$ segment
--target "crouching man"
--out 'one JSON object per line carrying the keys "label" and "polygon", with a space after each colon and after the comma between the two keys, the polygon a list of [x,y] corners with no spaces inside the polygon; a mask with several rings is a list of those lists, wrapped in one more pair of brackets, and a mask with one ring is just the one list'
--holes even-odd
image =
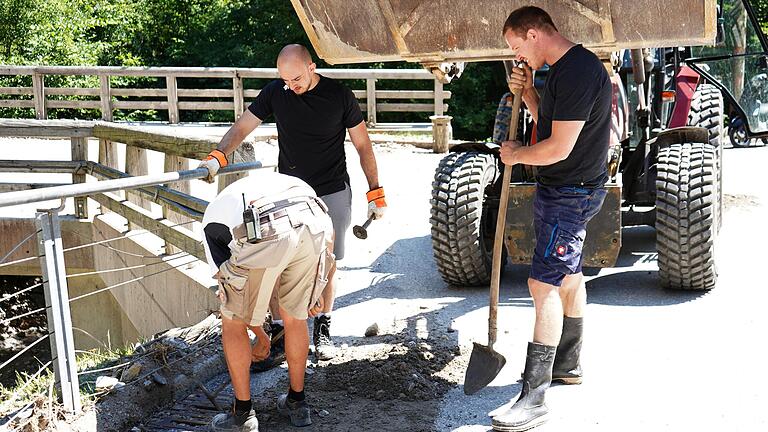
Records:
{"label": "crouching man", "polygon": [[[211,425],[212,431],[258,431],[258,421],[251,402],[249,369],[252,360],[261,360],[269,354],[269,340],[262,327],[272,294],[276,290],[285,330],[285,347],[290,385],[287,393],[278,397],[277,406],[281,414],[288,416],[295,427],[311,425],[310,410],[304,396],[304,377],[309,345],[307,318],[318,314],[323,307],[321,295],[333,266],[334,258],[328,247],[332,240],[333,228],[325,207],[312,188],[298,178],[271,172],[257,172],[228,186],[207,207],[203,220],[206,254],[219,285],[218,295],[221,302],[223,348],[235,396],[233,409],[214,418]],[[248,327],[257,335],[257,344],[251,348]]]}

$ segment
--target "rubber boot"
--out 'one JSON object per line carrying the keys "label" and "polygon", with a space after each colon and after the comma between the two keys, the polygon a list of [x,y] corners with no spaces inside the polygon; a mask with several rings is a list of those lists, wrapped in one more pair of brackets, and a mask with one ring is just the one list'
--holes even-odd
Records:
{"label": "rubber boot", "polygon": [[564,384],[582,384],[582,370],[580,364],[580,353],[582,345],[583,335],[583,318],[579,318],[563,317],[563,323],[562,336],[558,345],[553,366],[552,381]]}
{"label": "rubber boot", "polygon": [[540,425],[547,421],[548,409],[545,403],[545,392],[549,388],[552,377],[552,368],[557,347],[532,342],[528,344],[526,362],[522,380],[523,388],[519,398],[511,408],[504,413],[493,418],[492,423],[493,431],[514,432],[525,431]]}

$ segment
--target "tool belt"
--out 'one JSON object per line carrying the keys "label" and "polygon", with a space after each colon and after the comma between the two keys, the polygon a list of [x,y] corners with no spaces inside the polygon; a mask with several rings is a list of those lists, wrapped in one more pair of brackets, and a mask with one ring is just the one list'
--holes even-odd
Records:
{"label": "tool belt", "polygon": [[[303,225],[314,217],[327,214],[327,208],[321,199],[314,197],[301,197],[271,202],[258,207],[259,223],[262,237],[254,243],[266,241],[272,239],[293,229]],[[246,227],[242,224],[233,227],[233,236],[239,243],[247,243]]]}

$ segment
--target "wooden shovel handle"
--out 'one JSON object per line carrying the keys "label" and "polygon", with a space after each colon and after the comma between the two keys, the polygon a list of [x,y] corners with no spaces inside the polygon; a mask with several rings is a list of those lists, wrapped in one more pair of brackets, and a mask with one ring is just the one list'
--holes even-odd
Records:
{"label": "wooden shovel handle", "polygon": [[[489,328],[488,341],[488,345],[491,350],[497,339],[497,313],[498,309],[502,251],[504,244],[504,236],[511,178],[512,167],[504,165],[501,189],[493,251],[492,267],[490,291]],[[509,140],[517,140],[517,128],[522,98],[522,89],[516,89],[511,91],[514,97],[509,129]]]}

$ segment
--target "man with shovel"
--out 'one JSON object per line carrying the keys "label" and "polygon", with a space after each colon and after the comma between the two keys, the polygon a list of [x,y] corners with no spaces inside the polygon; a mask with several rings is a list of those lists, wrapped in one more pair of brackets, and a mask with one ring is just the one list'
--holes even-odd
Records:
{"label": "man with shovel", "polygon": [[[529,6],[514,10],[506,20],[503,30],[505,40],[518,59],[528,64],[522,68],[515,68],[510,80],[512,90],[522,91],[522,98],[536,123],[538,142],[532,146],[524,146],[518,141],[503,142],[500,159],[507,165],[523,164],[537,167],[537,187],[534,199],[534,221],[536,244],[528,282],[536,313],[533,341],[529,343],[519,399],[509,410],[493,418],[493,429],[500,431],[523,431],[539,425],[546,421],[548,410],[545,404],[545,392],[553,380],[572,385],[581,383],[582,375],[579,359],[582,342],[582,323],[586,300],[586,291],[582,273],[582,250],[588,221],[599,212],[606,194],[607,170],[606,166],[611,118],[611,85],[608,74],[601,62],[593,53],[563,37],[557,30],[550,16],[540,8]],[[541,95],[533,86],[531,69],[540,69],[546,64],[550,66]]]}
{"label": "man with shovel", "polygon": [[[351,221],[351,192],[344,148],[345,136],[347,132],[359,156],[361,166],[369,185],[367,218],[378,219],[384,216],[386,205],[384,191],[379,183],[376,160],[364,120],[358,102],[351,91],[336,81],[315,73],[316,66],[306,48],[300,44],[284,46],[277,59],[277,67],[280,77],[263,88],[255,100],[224,136],[218,146],[200,165],[210,171],[207,181],[212,182],[225,155],[234,151],[250,133],[264,121],[273,115],[277,125],[279,148],[278,172],[302,179],[312,187],[329,208],[335,233],[333,251],[337,260],[343,259],[345,236]],[[331,314],[337,282],[332,273],[331,280],[323,296],[321,312],[314,319],[313,343],[317,360],[329,360],[335,356],[335,348],[330,336]],[[282,363],[282,343],[275,343],[269,359],[254,363],[253,370],[262,371]],[[273,338],[282,331],[279,310],[272,308],[273,318],[278,321],[272,327]]]}

